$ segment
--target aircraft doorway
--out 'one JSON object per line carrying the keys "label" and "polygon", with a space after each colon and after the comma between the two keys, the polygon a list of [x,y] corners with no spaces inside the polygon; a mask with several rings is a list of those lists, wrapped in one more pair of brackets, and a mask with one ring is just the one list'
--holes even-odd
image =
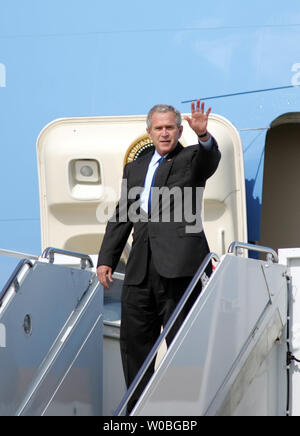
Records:
{"label": "aircraft doorway", "polygon": [[300,113],[288,113],[280,116],[273,121],[267,133],[265,148],[261,222],[260,244],[276,249],[298,247],[300,246],[300,137]]}

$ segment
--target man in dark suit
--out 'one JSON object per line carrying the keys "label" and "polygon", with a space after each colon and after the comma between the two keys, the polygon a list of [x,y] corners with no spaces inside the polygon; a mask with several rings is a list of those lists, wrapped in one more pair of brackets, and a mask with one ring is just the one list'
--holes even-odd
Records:
{"label": "man in dark suit", "polygon": [[[204,112],[204,103],[198,100],[196,106],[192,102],[191,117],[185,118],[198,138],[198,144],[184,148],[179,142],[183,128],[180,114],[173,106],[157,105],[150,110],[147,119],[147,132],[155,147],[154,152],[141,157],[125,166],[120,200],[113,216],[108,223],[99,255],[97,272],[100,283],[108,290],[113,274],[132,229],[134,230],[132,246],[126,268],[122,297],[121,331],[120,336],[122,361],[126,383],[129,387],[160,333],[161,326],[165,325],[193,276],[209,250],[201,220],[201,208],[203,192],[206,181],[217,169],[220,158],[220,154],[216,141],[207,130],[208,118],[211,108]],[[176,333],[191,306],[201,291],[200,283],[166,339],[168,346]],[[147,372],[128,406],[128,412],[132,409],[145,385],[153,373],[154,362]]]}

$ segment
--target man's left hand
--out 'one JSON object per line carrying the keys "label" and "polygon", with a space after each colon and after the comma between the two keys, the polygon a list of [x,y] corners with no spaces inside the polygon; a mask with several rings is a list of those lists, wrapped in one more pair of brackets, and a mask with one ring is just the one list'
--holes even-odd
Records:
{"label": "man's left hand", "polygon": [[[200,99],[198,99],[197,101],[196,110],[195,107],[195,102],[192,102],[191,107],[191,117],[184,117],[184,118],[189,124],[189,125],[192,129],[197,135],[198,136],[204,135],[207,131],[208,117],[211,111],[211,107],[208,108],[207,112],[204,111],[204,102],[200,103]],[[209,137],[209,133],[207,136]]]}

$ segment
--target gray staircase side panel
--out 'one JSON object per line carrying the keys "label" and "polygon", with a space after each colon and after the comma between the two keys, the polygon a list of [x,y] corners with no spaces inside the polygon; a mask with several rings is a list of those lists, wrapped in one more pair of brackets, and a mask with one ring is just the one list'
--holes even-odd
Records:
{"label": "gray staircase side panel", "polygon": [[[286,320],[287,285],[284,275],[286,267],[276,264],[268,265],[264,262],[230,255],[225,255],[189,314],[133,411],[132,415],[159,416],[200,416],[216,413],[222,409],[222,402],[228,399],[228,393],[234,382],[232,375],[237,377],[251,351],[268,325],[272,327],[267,338],[273,340],[282,333]],[[267,345],[268,349],[272,348],[273,342]]]}

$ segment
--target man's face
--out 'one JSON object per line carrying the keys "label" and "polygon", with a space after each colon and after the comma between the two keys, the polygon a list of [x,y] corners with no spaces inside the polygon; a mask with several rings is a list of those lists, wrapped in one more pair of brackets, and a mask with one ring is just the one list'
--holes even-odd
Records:
{"label": "man's face", "polygon": [[171,152],[176,146],[178,141],[181,136],[183,127],[178,128],[176,122],[176,116],[174,112],[168,112],[164,113],[154,112],[152,116],[152,124],[150,129],[147,129],[147,132],[154,144],[158,153],[163,156]]}

